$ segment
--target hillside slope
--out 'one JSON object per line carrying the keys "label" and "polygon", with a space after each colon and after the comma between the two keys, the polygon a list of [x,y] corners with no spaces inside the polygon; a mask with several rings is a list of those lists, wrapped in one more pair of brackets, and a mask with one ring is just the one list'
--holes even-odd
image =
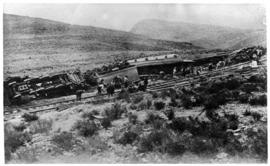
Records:
{"label": "hillside slope", "polygon": [[104,51],[127,50],[137,50],[146,51],[153,50],[157,51],[162,50],[198,49],[190,43],[184,42],[178,42],[158,40],[150,39],[141,35],[137,35],[127,32],[113,30],[88,26],[81,26],[68,24],[44,19],[13,15],[8,14],[4,14],[4,51],[5,55],[9,54],[24,53],[51,53],[77,51],[81,52],[96,51]]}
{"label": "hillside slope", "polygon": [[266,39],[266,29],[258,30],[248,30],[238,29],[227,27],[208,25],[196,24],[181,22],[172,22],[160,20],[148,19],[150,20],[144,20],[139,22],[132,28],[130,32],[143,35],[150,37],[154,39],[159,39],[175,41],[180,42],[184,41],[194,43],[192,44],[207,48],[235,49],[256,45],[265,45]]}

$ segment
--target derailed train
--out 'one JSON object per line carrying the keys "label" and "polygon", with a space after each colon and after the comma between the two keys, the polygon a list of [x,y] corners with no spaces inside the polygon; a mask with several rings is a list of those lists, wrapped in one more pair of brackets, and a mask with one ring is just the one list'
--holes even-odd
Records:
{"label": "derailed train", "polygon": [[[111,83],[114,78],[128,76],[129,81],[136,82],[145,77],[149,77],[158,76],[159,72],[162,71],[170,75],[175,67],[186,68],[206,65],[210,63],[214,63],[215,64],[220,61],[227,59],[231,57],[232,61],[240,57],[241,61],[246,61],[255,53],[259,56],[265,55],[266,49],[259,47],[251,47],[236,52],[231,56],[229,52],[222,52],[218,53],[214,56],[192,60],[188,60],[182,59],[179,55],[175,54],[166,55],[142,58],[130,60],[125,62],[121,67],[117,67],[105,72],[100,72],[99,74],[95,74],[94,78],[103,80],[105,84]],[[85,90],[89,88],[86,75],[85,73],[81,73],[78,69],[74,71],[67,71],[56,73],[48,74],[50,75],[35,78],[23,77],[25,78],[17,77],[13,77],[9,78],[4,81],[4,106],[22,104],[34,99],[48,98],[60,96],[64,96],[68,95],[75,94],[77,90]],[[247,54],[242,53],[247,51]]]}

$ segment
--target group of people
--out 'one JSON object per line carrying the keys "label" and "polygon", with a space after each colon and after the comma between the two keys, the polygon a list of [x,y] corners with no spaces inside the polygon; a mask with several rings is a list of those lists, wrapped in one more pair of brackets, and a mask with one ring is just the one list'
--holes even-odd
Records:
{"label": "group of people", "polygon": [[121,89],[123,92],[124,90],[129,92],[132,93],[139,91],[146,91],[148,83],[148,79],[146,78],[143,79],[139,81],[135,82],[130,81],[128,77],[129,76],[119,77],[121,76],[116,76],[111,82],[106,84],[102,78],[98,83],[97,90],[97,94],[101,94],[104,92],[108,94],[108,96],[113,96],[115,92],[115,89]]}

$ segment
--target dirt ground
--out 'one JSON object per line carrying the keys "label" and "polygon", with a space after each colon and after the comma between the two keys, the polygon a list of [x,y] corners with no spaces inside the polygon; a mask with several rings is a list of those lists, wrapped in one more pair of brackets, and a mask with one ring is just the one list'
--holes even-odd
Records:
{"label": "dirt ground", "polygon": [[[29,154],[29,149],[36,149],[32,152],[38,159],[37,163],[256,163],[261,162],[255,157],[246,157],[235,155],[236,156],[231,156],[223,152],[218,153],[216,156],[200,156],[187,152],[180,156],[172,156],[165,154],[151,152],[147,153],[137,153],[136,148],[130,145],[122,146],[124,145],[113,143],[113,131],[121,128],[128,123],[128,119],[126,115],[123,115],[120,119],[112,121],[112,126],[107,130],[103,128],[99,130],[97,135],[93,138],[100,140],[91,142],[84,147],[90,151],[81,150],[59,153],[55,154],[53,148],[55,147],[48,141],[52,135],[65,131],[70,132],[74,132],[73,127],[77,120],[81,119],[81,115],[85,112],[90,112],[94,110],[98,111],[101,116],[104,109],[111,106],[113,102],[108,103],[94,104],[75,104],[68,106],[70,107],[59,112],[54,111],[52,112],[38,113],[39,119],[45,119],[53,121],[52,127],[48,134],[36,134],[35,137],[36,142],[32,140],[32,144],[27,146],[28,150],[27,151]],[[251,117],[247,117],[243,116],[243,112],[247,109],[248,105],[235,103],[230,103],[221,108],[226,110],[226,112],[235,113],[239,116],[242,126],[246,126],[250,125]],[[139,121],[143,122],[146,118],[147,112],[153,112],[162,115],[162,111],[154,111],[153,108],[140,111],[130,109],[131,103],[121,102],[127,109],[127,111],[137,115]],[[196,116],[201,113],[202,107],[195,107],[189,110],[181,109],[175,109],[176,117]],[[263,114],[262,124],[266,125],[267,114],[267,108],[260,106],[251,106],[250,110],[259,112]],[[101,151],[95,151],[95,146],[92,144],[101,144],[102,142],[106,142],[109,148]],[[5,123],[11,123],[15,125],[21,123],[22,119],[19,115],[17,118]],[[30,162],[19,159],[16,159],[16,152],[15,154],[15,158],[8,163],[19,163]],[[21,151],[25,153],[25,146],[24,148],[19,149],[17,153]],[[87,141],[84,137],[80,139]],[[150,98],[147,94],[145,98]],[[165,102],[169,102],[166,98]]]}

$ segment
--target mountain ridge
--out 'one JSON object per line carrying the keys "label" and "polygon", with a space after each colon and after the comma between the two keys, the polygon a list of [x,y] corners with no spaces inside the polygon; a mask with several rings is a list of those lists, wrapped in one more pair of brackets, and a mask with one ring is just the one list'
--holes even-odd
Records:
{"label": "mountain ridge", "polygon": [[[140,21],[131,28],[130,32],[137,34],[143,35],[151,38],[156,39],[175,41],[181,42],[182,41],[190,42],[201,47],[209,48],[238,49],[239,46],[236,46],[240,43],[245,41],[244,47],[253,45],[262,44],[264,45],[266,40],[266,29],[244,29],[228,27],[221,26],[217,25],[201,24],[182,22],[169,21],[154,19],[148,19]],[[249,37],[254,36],[256,32],[259,37],[258,41]]]}

